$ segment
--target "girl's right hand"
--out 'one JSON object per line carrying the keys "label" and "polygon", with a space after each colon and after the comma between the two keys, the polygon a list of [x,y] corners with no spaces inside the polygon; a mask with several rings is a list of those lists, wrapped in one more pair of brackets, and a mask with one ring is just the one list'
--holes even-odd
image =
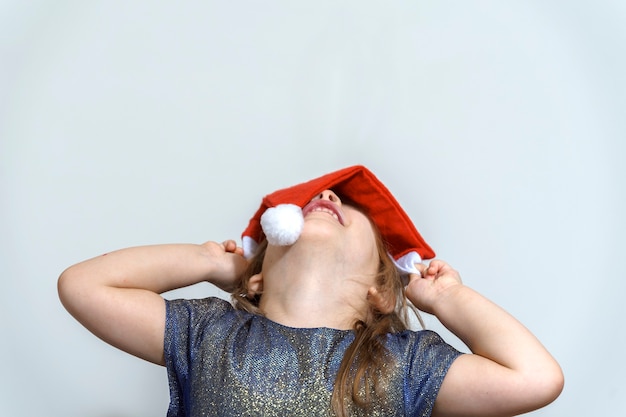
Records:
{"label": "girl's right hand", "polygon": [[232,292],[236,286],[241,276],[249,265],[243,254],[243,249],[237,246],[235,240],[227,240],[221,243],[210,241],[201,245],[206,251],[206,255],[212,266],[208,275],[207,281],[227,292]]}

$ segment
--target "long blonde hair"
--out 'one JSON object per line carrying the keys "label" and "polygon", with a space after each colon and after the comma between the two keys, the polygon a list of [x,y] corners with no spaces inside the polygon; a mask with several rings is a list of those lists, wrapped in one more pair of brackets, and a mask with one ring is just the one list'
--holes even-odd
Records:
{"label": "long blonde hair", "polygon": [[[372,224],[375,234],[378,251],[379,263],[376,279],[377,290],[381,293],[395,298],[395,309],[389,313],[380,312],[372,304],[364,319],[355,321],[354,328],[355,338],[346,351],[339,368],[334,385],[331,401],[331,407],[334,414],[339,417],[348,417],[350,407],[355,406],[365,411],[370,410],[375,401],[385,401],[386,396],[381,387],[381,380],[385,378],[383,363],[386,359],[387,350],[384,344],[384,336],[389,333],[400,332],[409,328],[410,319],[409,312],[414,313],[421,326],[424,327],[423,322],[417,311],[404,297],[404,286],[397,268],[389,256],[386,247],[376,226]],[[259,308],[260,294],[252,298],[247,298],[249,278],[261,272],[264,257],[268,242],[263,241],[259,246],[255,255],[250,261],[248,268],[232,295],[232,300],[235,308],[257,314],[262,314]]]}

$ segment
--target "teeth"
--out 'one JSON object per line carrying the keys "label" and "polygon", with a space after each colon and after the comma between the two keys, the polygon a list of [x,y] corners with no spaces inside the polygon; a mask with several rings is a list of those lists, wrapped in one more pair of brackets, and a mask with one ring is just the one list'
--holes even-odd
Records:
{"label": "teeth", "polygon": [[331,210],[324,207],[317,207],[311,212],[322,212],[327,213],[333,216],[337,221],[339,220],[337,214]]}

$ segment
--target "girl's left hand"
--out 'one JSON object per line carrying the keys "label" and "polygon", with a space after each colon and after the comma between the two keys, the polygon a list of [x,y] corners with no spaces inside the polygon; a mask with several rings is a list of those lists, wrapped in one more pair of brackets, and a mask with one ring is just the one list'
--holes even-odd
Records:
{"label": "girl's left hand", "polygon": [[462,287],[462,282],[459,273],[444,261],[438,260],[432,260],[429,265],[419,264],[415,264],[422,275],[412,274],[409,275],[409,282],[405,290],[406,297],[420,310],[430,314],[435,314],[436,306],[439,300],[456,287]]}

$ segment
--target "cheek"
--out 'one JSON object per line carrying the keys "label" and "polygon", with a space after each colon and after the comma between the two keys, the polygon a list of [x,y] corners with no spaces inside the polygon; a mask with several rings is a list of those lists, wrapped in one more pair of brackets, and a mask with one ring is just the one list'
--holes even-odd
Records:
{"label": "cheek", "polygon": [[351,221],[351,228],[353,229],[350,234],[350,242],[349,244],[352,249],[352,256],[356,258],[362,264],[371,269],[378,270],[378,252],[377,241],[372,223],[363,213],[355,209],[347,208]]}
{"label": "cheek", "polygon": [[378,269],[378,250],[376,242],[376,238],[369,222],[364,226],[356,241],[354,242],[355,254],[358,253],[358,256],[362,257],[364,263],[369,268]]}

